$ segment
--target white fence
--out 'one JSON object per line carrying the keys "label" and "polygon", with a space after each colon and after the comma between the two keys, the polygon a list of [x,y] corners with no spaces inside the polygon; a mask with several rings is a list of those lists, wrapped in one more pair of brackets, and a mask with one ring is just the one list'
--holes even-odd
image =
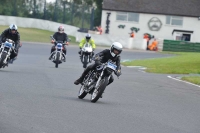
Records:
{"label": "white fence", "polygon": [[[139,40],[134,39],[127,36],[115,36],[107,34],[97,35],[99,34],[91,34],[92,38],[94,39],[96,44],[100,45],[109,46],[114,42],[116,41],[121,43],[122,44],[124,48],[133,49],[133,48],[136,49],[141,49],[145,50],[146,48],[146,46],[144,46],[143,39]],[[78,32],[76,34],[76,40],[77,42],[81,41],[81,39],[85,37],[86,33],[82,33]]]}
{"label": "white fence", "polygon": [[58,27],[61,25],[63,25],[67,34],[74,36],[75,36],[78,29],[77,27],[72,26],[63,24],[50,21],[46,20],[38,19],[27,18],[19,17],[6,16],[0,15],[0,25],[6,25],[15,24],[19,27],[30,28],[35,28],[47,30],[52,31],[57,31]]}

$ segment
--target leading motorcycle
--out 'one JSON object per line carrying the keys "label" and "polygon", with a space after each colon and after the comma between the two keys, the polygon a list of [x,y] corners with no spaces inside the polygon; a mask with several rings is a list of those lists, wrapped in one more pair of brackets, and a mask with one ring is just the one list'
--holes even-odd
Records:
{"label": "leading motorcycle", "polygon": [[5,42],[1,44],[0,51],[0,68],[5,68],[3,67],[8,66],[8,62],[10,59],[11,52],[14,51],[15,53],[15,45],[14,41],[13,41],[10,39],[6,39],[6,41]]}
{"label": "leading motorcycle", "polygon": [[78,98],[83,99],[88,93],[92,95],[91,96],[90,101],[94,103],[100,98],[102,97],[102,94],[104,91],[109,82],[109,78],[110,79],[113,72],[116,74],[116,70],[117,66],[112,61],[108,61],[108,62],[102,64],[96,67],[96,69],[89,72],[85,77],[82,83],[78,94]]}

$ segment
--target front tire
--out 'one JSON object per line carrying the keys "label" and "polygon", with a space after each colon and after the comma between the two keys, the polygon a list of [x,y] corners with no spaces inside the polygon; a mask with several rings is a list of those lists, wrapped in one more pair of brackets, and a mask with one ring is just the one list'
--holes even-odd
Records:
{"label": "front tire", "polygon": [[107,77],[103,79],[102,79],[99,84],[99,85],[93,92],[91,96],[91,102],[94,103],[100,98],[106,87],[108,83],[108,78]]}
{"label": "front tire", "polygon": [[2,68],[4,64],[4,61],[7,55],[7,53],[3,52],[0,59],[0,68]]}
{"label": "front tire", "polygon": [[86,68],[88,63],[88,56],[84,56],[83,67],[84,68]]}
{"label": "front tire", "polygon": [[83,99],[87,94],[84,90],[84,85],[82,85],[79,91],[78,96],[79,99]]}
{"label": "front tire", "polygon": [[60,58],[60,53],[58,51],[56,57],[55,67],[58,68],[58,66]]}

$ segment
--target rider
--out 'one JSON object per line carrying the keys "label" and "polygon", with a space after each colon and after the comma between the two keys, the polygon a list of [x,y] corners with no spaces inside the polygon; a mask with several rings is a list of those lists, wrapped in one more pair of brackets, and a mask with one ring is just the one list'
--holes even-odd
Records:
{"label": "rider", "polygon": [[92,47],[93,51],[92,52],[92,57],[94,55],[94,51],[96,47],[95,43],[93,39],[91,39],[91,35],[89,34],[90,33],[86,34],[85,38],[82,39],[79,45],[80,51],[77,53],[81,54],[81,50],[85,43],[88,42]]}
{"label": "rider", "polygon": [[[104,63],[108,61],[109,60],[111,60],[116,63],[117,67],[116,71],[116,75],[119,76],[121,75],[120,57],[120,55],[121,51],[122,53],[122,46],[119,42],[115,42],[112,44],[110,49],[106,49],[95,55],[95,63],[92,64],[87,67],[82,74],[81,77],[74,82],[75,85],[79,85],[78,84],[83,82],[84,78],[88,73],[89,71],[93,70],[99,65],[102,63]],[[111,76],[111,77],[108,84],[112,83],[114,80],[113,76]]]}
{"label": "rider", "polygon": [[15,45],[14,51],[11,52],[9,63],[13,63],[13,62],[17,57],[20,45],[20,35],[18,31],[16,30],[18,29],[17,25],[13,24],[11,24],[8,29],[6,29],[2,32],[1,37],[0,39],[1,43],[6,41],[6,39],[12,39],[10,40],[14,41]]}
{"label": "rider", "polygon": [[51,54],[49,58],[50,61],[53,55],[52,52],[53,52],[55,51],[55,44],[56,46],[55,41],[62,41],[64,44],[63,48],[63,52],[65,55],[63,55],[64,59],[64,63],[66,60],[66,56],[65,58],[66,54],[67,50],[66,45],[69,45],[68,38],[67,34],[64,32],[64,27],[63,26],[59,26],[58,28],[58,32],[55,32],[53,36],[54,40],[55,39],[54,41],[52,38],[51,43],[54,44],[54,46],[52,46],[51,51]]}

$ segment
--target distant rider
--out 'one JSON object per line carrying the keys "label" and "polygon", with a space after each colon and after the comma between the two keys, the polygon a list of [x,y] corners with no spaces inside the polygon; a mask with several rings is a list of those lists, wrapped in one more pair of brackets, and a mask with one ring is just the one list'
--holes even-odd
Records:
{"label": "distant rider", "polygon": [[63,48],[63,53],[66,55],[63,55],[64,59],[63,61],[65,62],[66,60],[66,56],[67,50],[66,45],[69,45],[68,38],[67,34],[64,32],[64,27],[63,26],[59,26],[58,28],[58,32],[55,32],[53,36],[53,38],[55,39],[54,41],[52,38],[51,43],[54,44],[54,46],[52,46],[51,50],[51,54],[49,58],[50,61],[53,56],[53,54],[52,54],[55,50],[55,45],[56,47],[55,41],[60,41],[64,43]]}
{"label": "distant rider", "polygon": [[81,56],[81,50],[83,47],[85,43],[86,45],[87,41],[92,47],[93,51],[92,50],[92,55],[94,55],[94,51],[96,47],[95,43],[93,39],[91,39],[91,35],[89,33],[85,36],[86,37],[82,39],[79,45],[80,51],[78,52]]}
{"label": "distant rider", "polygon": [[11,24],[8,29],[6,29],[2,32],[1,37],[0,39],[1,43],[6,41],[6,39],[12,39],[10,40],[14,41],[15,45],[14,51],[11,52],[10,59],[8,62],[10,63],[14,63],[13,62],[17,57],[20,45],[20,35],[18,31],[16,30],[18,29],[17,25],[13,24]]}

